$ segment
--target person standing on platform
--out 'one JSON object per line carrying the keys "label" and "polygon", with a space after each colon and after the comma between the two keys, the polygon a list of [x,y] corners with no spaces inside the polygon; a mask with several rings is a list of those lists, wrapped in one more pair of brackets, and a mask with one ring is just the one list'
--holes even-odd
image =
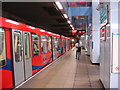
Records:
{"label": "person standing on platform", "polygon": [[76,51],[76,59],[78,59],[79,61],[81,52],[81,46],[79,41],[77,41],[76,45],[75,43]]}

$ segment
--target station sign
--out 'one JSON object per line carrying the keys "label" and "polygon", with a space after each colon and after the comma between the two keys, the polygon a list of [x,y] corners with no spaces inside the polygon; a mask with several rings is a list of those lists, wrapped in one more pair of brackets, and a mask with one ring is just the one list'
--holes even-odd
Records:
{"label": "station sign", "polygon": [[78,30],[72,30],[72,35],[75,35],[77,31]]}
{"label": "station sign", "polygon": [[108,22],[108,7],[106,6],[100,10],[100,21],[101,27],[106,25]]}

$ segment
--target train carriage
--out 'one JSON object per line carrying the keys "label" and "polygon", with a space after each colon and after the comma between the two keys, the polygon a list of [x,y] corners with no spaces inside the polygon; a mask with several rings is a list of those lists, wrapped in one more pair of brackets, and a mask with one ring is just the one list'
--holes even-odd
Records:
{"label": "train carriage", "polygon": [[58,58],[58,57],[62,55],[61,52],[61,39],[60,35],[49,32],[48,32],[44,30],[27,25],[21,23],[8,19],[1,17],[0,16],[0,20],[2,20],[2,22],[0,22],[0,77],[3,77],[1,78],[0,79],[0,84],[2,87],[0,85],[0,90],[2,88],[13,88],[17,86],[21,83],[27,79],[31,76],[39,71],[54,60]]}
{"label": "train carriage", "polygon": [[51,62],[52,62],[52,46],[51,46],[52,44],[51,39],[52,39],[50,35],[48,34],[47,33],[45,30],[40,30],[41,34],[40,32],[40,35],[34,34],[32,34],[33,46],[32,44],[33,48],[33,57],[32,61],[34,65],[32,65],[33,74],[37,72],[47,65]]}
{"label": "train carriage", "polygon": [[[0,23],[0,38],[2,42],[0,42],[1,49],[0,52],[2,52],[1,55],[2,56],[0,59],[0,70],[2,73],[2,80],[1,84],[3,88],[13,88],[13,86],[17,86],[18,85],[22,82],[28,78],[33,74],[37,72],[43,68],[45,66],[51,62],[52,62],[52,58],[51,43],[51,38],[43,32],[42,32],[43,30],[30,26],[20,23],[1,17],[0,18],[2,21],[2,23]],[[13,79],[14,81],[16,83],[13,83]],[[49,47],[49,48],[47,47],[48,45]],[[8,77],[10,78],[7,78]]]}

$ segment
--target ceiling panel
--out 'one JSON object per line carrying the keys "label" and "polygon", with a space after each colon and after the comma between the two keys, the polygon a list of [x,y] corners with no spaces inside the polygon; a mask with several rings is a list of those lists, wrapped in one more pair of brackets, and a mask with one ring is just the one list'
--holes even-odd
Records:
{"label": "ceiling panel", "polygon": [[[67,22],[67,21],[63,16],[61,12],[57,9],[53,2],[4,2],[2,3],[3,15],[4,17],[12,19],[29,25],[33,25],[33,26],[45,29],[48,31],[50,31],[58,34],[62,34],[68,36],[72,35],[71,34],[70,32],[71,28],[70,28],[68,23]],[[62,33],[63,32],[65,33]]]}

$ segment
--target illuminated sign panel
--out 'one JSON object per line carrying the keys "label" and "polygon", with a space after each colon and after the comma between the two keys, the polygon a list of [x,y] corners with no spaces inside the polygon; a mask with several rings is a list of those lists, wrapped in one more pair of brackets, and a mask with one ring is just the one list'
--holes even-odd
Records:
{"label": "illuminated sign panel", "polygon": [[72,35],[75,35],[77,31],[78,30],[72,30]]}
{"label": "illuminated sign panel", "polygon": [[85,33],[85,31],[79,31],[79,33]]}

